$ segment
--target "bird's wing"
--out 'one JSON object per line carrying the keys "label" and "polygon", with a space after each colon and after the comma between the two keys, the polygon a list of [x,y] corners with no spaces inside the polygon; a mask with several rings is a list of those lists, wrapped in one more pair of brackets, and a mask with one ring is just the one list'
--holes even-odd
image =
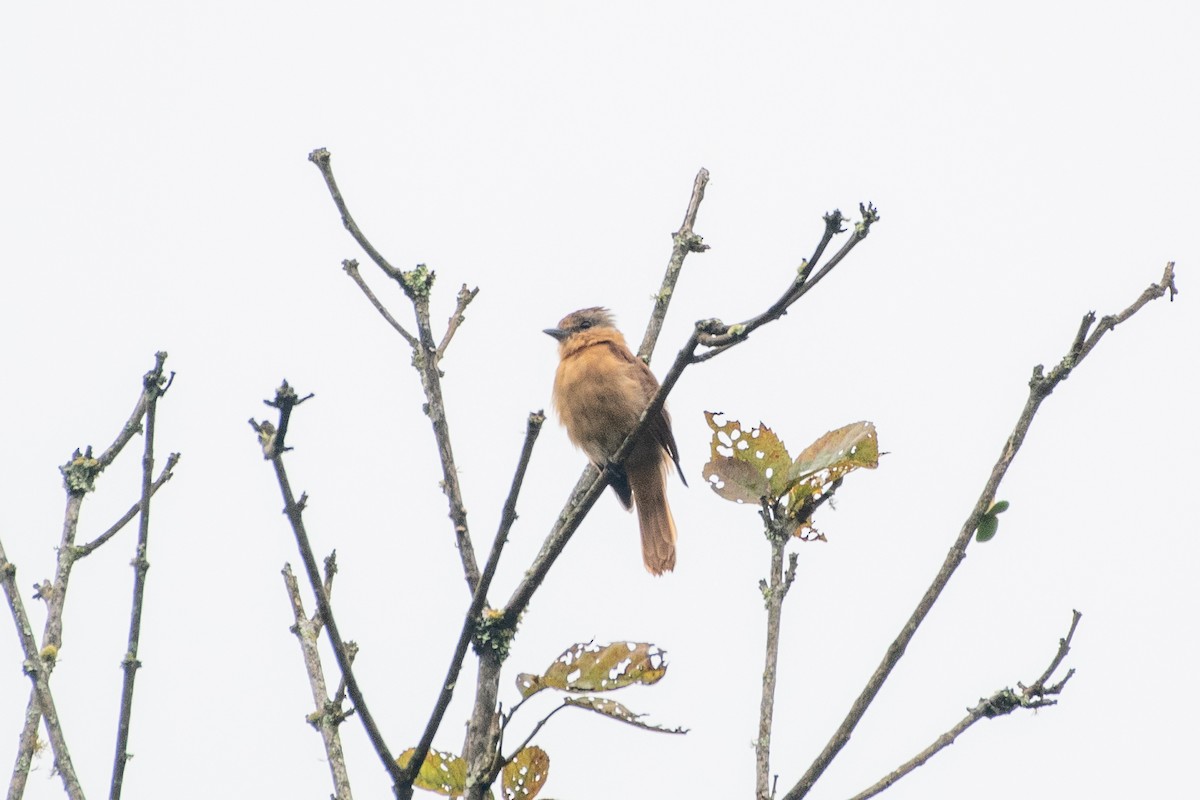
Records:
{"label": "bird's wing", "polygon": [[[687,481],[681,467],[678,449],[671,427],[669,414],[664,407],[656,417],[648,423],[648,432],[674,462],[682,482],[687,486]],[[647,402],[654,396],[658,389],[659,383],[646,363],[631,353],[628,348],[615,346],[615,343],[608,343],[613,354],[631,364],[637,373],[638,379],[642,385]]]}

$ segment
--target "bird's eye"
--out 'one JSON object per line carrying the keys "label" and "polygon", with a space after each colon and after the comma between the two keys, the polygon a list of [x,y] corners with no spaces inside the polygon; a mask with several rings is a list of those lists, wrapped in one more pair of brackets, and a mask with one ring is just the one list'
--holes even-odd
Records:
{"label": "bird's eye", "polygon": [[592,327],[593,323],[591,320],[583,320],[578,324],[579,329],[583,330]]}

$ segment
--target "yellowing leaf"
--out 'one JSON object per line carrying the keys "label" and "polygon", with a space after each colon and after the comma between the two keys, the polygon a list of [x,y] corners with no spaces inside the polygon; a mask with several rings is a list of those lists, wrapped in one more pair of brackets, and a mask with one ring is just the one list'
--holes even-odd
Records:
{"label": "yellowing leaf", "polygon": [[798,523],[793,535],[805,540],[825,538],[814,530],[811,521],[811,501],[816,501],[829,490],[832,485],[854,469],[877,467],[879,454],[876,428],[870,421],[862,421],[828,432],[810,445],[798,456],[788,472],[790,486],[787,503],[789,517]]}
{"label": "yellowing leaf", "polygon": [[[446,753],[430,749],[414,782],[417,787],[449,797],[461,797],[466,791],[467,764],[463,758],[450,753]],[[407,768],[415,752],[415,748],[408,748],[396,760],[400,768]]]}
{"label": "yellowing leaf", "polygon": [[681,727],[671,728],[646,722],[642,718],[646,715],[633,712],[621,703],[605,698],[589,697],[567,698],[565,704],[590,710],[631,725],[648,730],[674,734],[686,734],[688,730]]}
{"label": "yellowing leaf", "polygon": [[713,432],[710,461],[704,467],[703,474],[715,492],[723,498],[736,502],[758,504],[763,496],[776,500],[787,488],[791,460],[782,441],[767,427],[761,424],[747,432],[743,430],[739,421],[733,420],[718,421],[719,412],[705,412],[706,419]]}
{"label": "yellowing leaf", "polygon": [[789,481],[797,481],[828,469],[831,473],[831,481],[858,467],[874,468],[878,466],[878,446],[876,430],[872,422],[862,421],[828,432],[810,445],[799,455],[788,471]]}
{"label": "yellowing leaf", "polygon": [[531,800],[537,796],[548,777],[549,757],[540,747],[530,746],[519,751],[510,763],[504,766],[501,777],[502,793],[505,800]]}
{"label": "yellowing leaf", "polygon": [[574,692],[607,691],[633,684],[653,684],[662,678],[666,671],[666,652],[654,645],[646,643],[620,642],[600,646],[591,642],[572,645],[551,664],[541,676],[521,673],[517,679],[517,687],[524,698],[547,687]]}

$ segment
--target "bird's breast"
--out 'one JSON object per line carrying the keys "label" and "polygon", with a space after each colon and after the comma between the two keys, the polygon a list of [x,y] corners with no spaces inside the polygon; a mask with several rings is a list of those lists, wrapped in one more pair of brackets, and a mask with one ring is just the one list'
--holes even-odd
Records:
{"label": "bird's breast", "polygon": [[629,363],[607,353],[604,347],[590,347],[561,360],[556,374],[553,400],[562,423],[566,428],[569,438],[596,463],[603,463],[616,451],[637,422],[647,402],[643,386]]}

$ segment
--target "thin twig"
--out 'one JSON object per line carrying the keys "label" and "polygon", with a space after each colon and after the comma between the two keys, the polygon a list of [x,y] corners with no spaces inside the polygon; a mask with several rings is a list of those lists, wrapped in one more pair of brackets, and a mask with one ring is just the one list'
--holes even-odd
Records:
{"label": "thin twig", "polygon": [[571,704],[563,702],[539,720],[529,734],[510,756],[506,757],[502,757],[496,771],[498,772],[505,764],[509,763],[526,747],[530,744],[536,735],[554,715]]}
{"label": "thin twig", "polygon": [[[67,498],[53,581],[43,581],[36,596],[46,602],[46,616],[41,641],[43,650],[56,653],[62,648],[63,616],[68,586],[74,564],[78,558],[75,541],[82,504],[86,494],[94,489],[96,479],[142,428],[142,420],[152,395],[167,390],[173,379],[173,372],[164,387],[147,387],[144,382],[133,411],[112,442],[98,457],[93,458],[90,445],[82,455],[77,449],[69,462],[61,467]],[[41,716],[38,704],[38,693],[35,687],[30,691],[9,791],[10,798],[22,797],[27,776],[27,765],[31,763],[37,746],[37,726]],[[161,373],[167,356],[164,351],[155,354],[155,364],[151,371]],[[54,670],[55,662],[51,660],[43,664],[47,677]]]}
{"label": "thin twig", "polygon": [[389,324],[395,330],[413,347],[417,347],[417,339],[400,324],[382,303],[362,278],[357,260],[347,259],[342,262],[344,271],[356,283],[372,305]]}
{"label": "thin twig", "polygon": [[1072,621],[1066,636],[1060,639],[1058,651],[1048,667],[1038,679],[1027,688],[1022,686],[1023,691],[1028,695],[1041,693],[1045,688],[1046,683],[1061,664],[1070,651],[1070,645],[1082,615],[1077,609],[1072,611]]}
{"label": "thin twig", "polygon": [[287,448],[284,436],[292,408],[312,395],[300,399],[292,388],[285,381],[277,391],[275,400],[266,403],[280,410],[280,422],[278,430],[272,430],[270,436],[264,436],[265,425],[251,422],[264,442],[264,455],[269,457],[275,470],[285,504],[284,511],[292,527],[307,575],[317,603],[317,610],[320,615],[340,670],[346,681],[348,693],[374,749],[393,782],[393,790],[398,797],[404,772],[395,760],[369,710],[354,674],[343,639],[340,635],[309,540],[303,521],[303,510],[308,498],[303,494],[298,502],[293,494],[281,456]]}
{"label": "thin twig", "polygon": [[528,414],[526,435],[507,499],[504,504],[499,526],[481,576],[465,616],[458,641],[435,705],[419,742],[410,760],[406,776],[410,781],[414,779],[423,763],[451,700],[468,647],[479,623],[479,618],[486,603],[486,596],[499,562],[500,556],[512,526],[517,519],[516,504],[531,457],[533,448],[545,419],[542,410]]}
{"label": "thin twig", "polygon": [[146,405],[144,445],[138,538],[133,561],[134,581],[127,649],[122,661],[123,681],[112,776],[110,787],[110,800],[119,800],[123,786],[124,770],[129,757],[128,750],[129,732],[132,716],[132,705],[136,674],[141,665],[138,658],[146,576],[149,568],[148,555],[148,542],[151,498],[153,491],[154,443],[157,401],[166,391],[166,380],[161,372],[166,353],[160,353],[157,368],[144,376],[144,386],[148,401]]}
{"label": "thin twig", "polygon": [[453,314],[449,318],[446,331],[441,341],[436,348],[434,359],[435,364],[440,363],[451,340],[461,324],[465,321],[464,313],[466,308],[479,292],[479,288],[469,289],[467,285],[463,284],[458,294],[456,308]]}
{"label": "thin twig", "polygon": [[[142,430],[142,420],[153,393],[160,391],[165,393],[173,381],[174,373],[171,373],[164,386],[156,387],[152,390],[145,387],[140,395],[132,413],[111,445],[97,457],[98,465],[96,472],[98,473],[111,464],[136,433]],[[161,372],[168,353],[159,351],[155,356],[155,365],[150,372]]]}
{"label": "thin twig", "polygon": [[[114,536],[137,515],[142,506],[140,500],[135,503],[111,526],[104,532],[86,544],[77,546],[75,552],[76,561],[89,555]],[[180,453],[171,453],[158,477],[154,481],[150,487],[152,496],[168,481],[173,477],[173,470],[180,458]]]}
{"label": "thin twig", "polygon": [[[15,582],[16,567],[8,559],[2,543],[0,543],[0,582],[10,608],[25,657],[23,668],[32,681],[37,712],[44,720],[55,761],[55,770],[60,774],[66,793],[71,800],[83,800],[84,794],[74,770],[48,683],[50,668],[57,654],[57,650],[44,649],[39,653],[30,622]],[[32,722],[36,732],[38,717],[34,716]],[[22,778],[19,785],[22,791],[25,783]],[[16,781],[10,788],[10,797],[15,787]],[[19,753],[18,767],[21,762]]]}
{"label": "thin twig", "polygon": [[[790,307],[811,290],[841,262],[868,235],[873,224],[881,218],[877,210],[871,203],[860,204],[860,221],[856,223],[850,237],[834,256],[819,270],[810,276],[824,250],[834,235],[843,231],[842,225],[845,220],[839,209],[824,215],[825,230],[811,260],[805,262],[798,272],[797,276],[779,298],[767,309],[755,317],[734,325],[725,325],[715,320],[709,321],[699,343],[704,347],[726,349],[746,340],[756,329],[785,315]],[[707,353],[697,357],[701,362],[709,357]]]}
{"label": "thin twig", "polygon": [[338,188],[331,168],[329,151],[324,148],[319,148],[309,153],[308,159],[317,166],[324,179],[341,217],[343,224],[355,240],[370,257],[374,263],[390,277],[396,280],[401,280],[401,271],[392,266],[374,247],[366,238],[353,219]]}
{"label": "thin twig", "polygon": [[983,516],[994,502],[996,491],[1024,440],[1040,404],[1083,360],[1106,330],[1125,320],[1151,300],[1169,292],[1175,294],[1172,263],[1167,266],[1160,283],[1153,285],[1124,311],[1107,319],[1111,324],[1099,327],[1076,354],[1071,352],[1046,376],[1042,364],[1035,367],[1030,381],[1027,401],[974,507],[969,514],[937,574],[897,636],[838,728],[806,772],[785,796],[783,800],[798,800],[805,797],[817,780],[849,740],[852,733],[907,648],[917,630],[966,555],[966,550]]}
{"label": "thin twig", "polygon": [[295,622],[291,630],[297,637],[308,676],[315,709],[307,719],[321,734],[334,787],[336,800],[351,800],[352,796],[344,754],[340,740],[339,726],[344,717],[339,703],[332,702],[328,697],[326,684],[318,646],[320,632],[316,613],[311,619],[306,615],[296,578],[289,564],[285,564],[282,572],[286,590],[292,607]]}
{"label": "thin twig", "polygon": [[791,583],[785,582],[783,562],[787,538],[777,535],[769,537],[771,549],[770,572],[769,582],[763,581],[761,586],[767,611],[767,626],[758,736],[755,742],[756,768],[756,800],[771,800],[769,785],[770,773],[770,745],[776,684],[781,617],[783,600]]}
{"label": "thin twig", "polygon": [[662,328],[668,308],[686,256],[692,252],[703,252],[709,249],[709,245],[703,244],[703,238],[693,233],[697,215],[709,178],[709,171],[701,167],[695,178],[687,209],[680,227],[672,236],[673,247],[664,278],[655,299],[655,304],[642,341],[637,353],[638,357],[649,363]]}
{"label": "thin twig", "polygon": [[[346,681],[344,675],[339,678],[339,684],[332,700],[334,708],[341,709],[346,697]],[[348,661],[353,665],[355,659],[359,651],[357,643],[353,641],[347,641],[345,644]],[[319,613],[315,612],[312,616],[312,622],[319,634],[322,624],[320,620]],[[354,709],[352,708],[347,711],[343,712],[346,717],[354,713]]]}
{"label": "thin twig", "polygon": [[[442,468],[442,488],[446,496],[453,528],[468,589],[473,595],[479,583],[480,574],[468,528],[467,515],[453,451],[441,384],[441,374],[436,361],[437,349],[433,342],[428,293],[411,293],[411,297],[417,319],[418,343],[413,349],[413,363],[418,372],[427,401],[424,410],[432,426]],[[429,273],[429,281],[433,281],[433,274]]]}
{"label": "thin twig", "polygon": [[984,698],[975,706],[969,709],[966,716],[922,751],[871,786],[854,796],[851,800],[866,800],[879,794],[922,765],[939,752],[953,743],[964,732],[978,721],[1007,715],[1020,708],[1034,709],[1052,705],[1057,701],[1044,699],[1046,694],[1058,694],[1073,670],[1053,690],[1044,688],[1044,683],[1059,666],[1069,650],[1071,641],[1081,616],[1078,611],[1074,611],[1069,633],[1060,642],[1059,650],[1048,668],[1032,687],[1015,691],[1010,688],[1001,689],[988,698]]}
{"label": "thin twig", "polygon": [[826,213],[823,218],[826,224],[825,230],[812,255],[801,264],[797,271],[796,283],[802,285],[806,282],[809,275],[820,259],[828,245],[836,234],[844,231],[842,224],[844,220],[839,209],[834,211]]}
{"label": "thin twig", "polygon": [[387,276],[397,281],[412,302],[417,322],[417,336],[410,334],[391,316],[366,285],[352,260],[343,262],[344,268],[357,283],[375,307],[412,348],[414,366],[418,372],[426,398],[424,409],[432,424],[443,472],[441,485],[447,497],[452,524],[469,591],[473,594],[479,580],[479,572],[467,523],[467,516],[453,454],[440,381],[438,361],[461,321],[462,311],[474,295],[465,289],[459,296],[459,309],[452,318],[440,348],[434,343],[429,311],[429,296],[436,275],[423,265],[407,272],[396,269],[376,250],[354,221],[336,183],[328,150],[320,148],[309,153],[309,160],[318,167],[345,226],[355,240]]}
{"label": "thin twig", "polygon": [[1145,305],[1155,299],[1162,297],[1164,293],[1169,293],[1169,300],[1173,302],[1174,296],[1179,293],[1174,284],[1174,272],[1175,262],[1167,262],[1161,281],[1150,285],[1133,304],[1118,314],[1105,316],[1100,321],[1096,328],[1086,340],[1080,349],[1075,362],[1081,361],[1096,345],[1105,334],[1127,320]]}

